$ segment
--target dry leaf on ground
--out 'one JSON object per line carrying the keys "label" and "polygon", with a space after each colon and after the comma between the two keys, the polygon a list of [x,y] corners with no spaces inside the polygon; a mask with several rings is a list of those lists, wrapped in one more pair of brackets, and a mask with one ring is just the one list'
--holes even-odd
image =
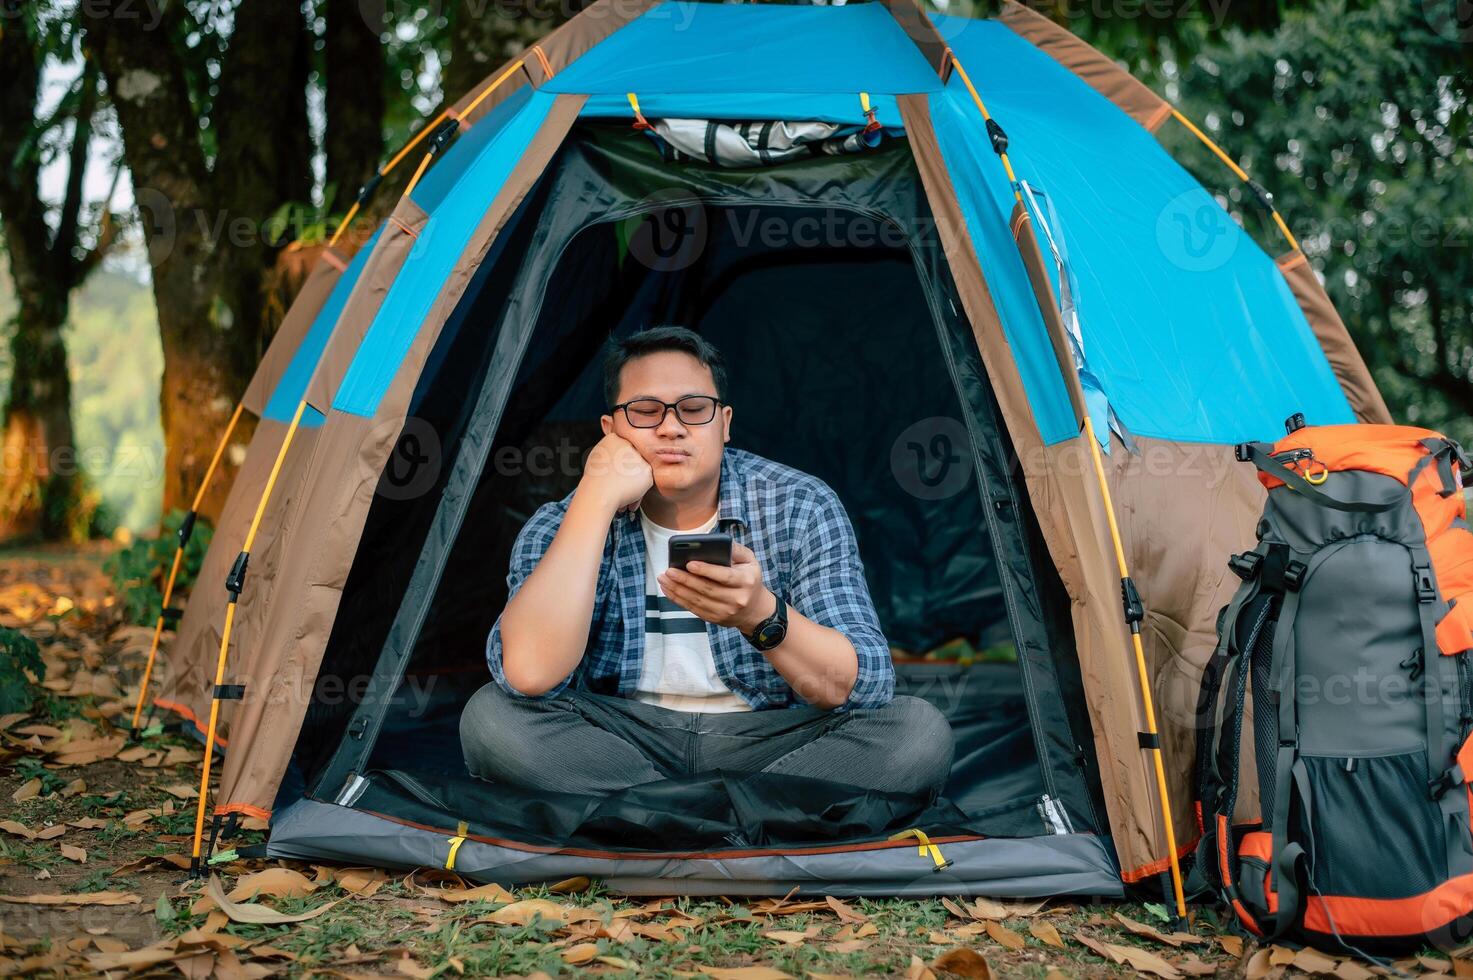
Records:
{"label": "dry leaf on ground", "polygon": [[1139,972],[1146,973],[1168,980],[1180,980],[1182,974],[1172,963],[1157,955],[1141,948],[1103,942],[1081,934],[1076,934],[1075,938],[1098,954],[1119,964],[1128,965]]}
{"label": "dry leaf on ground", "polygon": [[868,922],[868,916],[860,913],[844,902],[837,898],[831,896],[824,899],[827,905],[843,922],[858,924]]}
{"label": "dry leaf on ground", "polygon": [[1005,947],[1014,951],[1023,949],[1026,945],[1026,941],[1019,934],[995,921],[987,921],[985,930],[992,939]]}
{"label": "dry leaf on ground", "polygon": [[542,899],[528,899],[509,904],[476,921],[498,924],[526,926],[537,918],[562,925],[568,924],[568,910],[558,904]]}
{"label": "dry leaf on ground", "polygon": [[116,906],[138,904],[142,902],[142,897],[132,892],[99,891],[76,894],[36,894],[20,896],[0,895],[0,901],[16,904],[52,905],[91,905]]}
{"label": "dry leaf on ground", "polygon": [[919,956],[912,955],[909,967],[905,975],[905,980],[936,980],[935,974],[924,962]]}
{"label": "dry leaf on ground", "polygon": [[305,921],[317,917],[339,904],[341,900],[328,902],[304,913],[291,914],[280,912],[267,906],[256,904],[236,903],[226,896],[218,876],[211,874],[206,893],[232,921],[240,923],[265,924],[281,924]]}
{"label": "dry leaf on ground", "polygon": [[1178,949],[1184,944],[1205,943],[1209,941],[1204,937],[1182,932],[1165,933],[1153,926],[1137,921],[1117,912],[1113,917],[1132,933],[1159,941]]}
{"label": "dry leaf on ground", "polygon": [[993,974],[989,963],[980,953],[970,948],[963,947],[948,951],[935,959],[931,965],[933,969],[956,975],[983,980],[991,980]]}
{"label": "dry leaf on ground", "polygon": [[1043,943],[1061,949],[1065,948],[1064,942],[1056,927],[1048,922],[1039,920],[1030,922],[1029,927],[1030,934]]}
{"label": "dry leaf on ground", "polygon": [[241,877],[227,896],[231,901],[242,902],[264,895],[280,898],[301,898],[311,894],[318,886],[299,872],[285,867],[275,867]]}

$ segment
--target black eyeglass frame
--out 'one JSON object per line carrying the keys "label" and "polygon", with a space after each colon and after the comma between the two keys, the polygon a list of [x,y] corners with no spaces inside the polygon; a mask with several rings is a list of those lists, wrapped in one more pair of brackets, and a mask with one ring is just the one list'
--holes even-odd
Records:
{"label": "black eyeglass frame", "polygon": [[[622,411],[626,420],[630,426],[643,429],[655,429],[661,427],[671,411],[675,411],[677,419],[682,425],[707,425],[715,420],[718,409],[726,403],[714,396],[692,394],[683,397],[672,403],[668,403],[653,397],[642,397],[611,406],[608,412]],[[680,417],[678,406],[682,403],[694,399],[708,400],[712,402],[711,417],[701,422],[687,422]],[[633,421],[628,412],[629,406],[640,402],[653,402],[663,406],[663,411],[658,421],[652,425],[642,425]]]}

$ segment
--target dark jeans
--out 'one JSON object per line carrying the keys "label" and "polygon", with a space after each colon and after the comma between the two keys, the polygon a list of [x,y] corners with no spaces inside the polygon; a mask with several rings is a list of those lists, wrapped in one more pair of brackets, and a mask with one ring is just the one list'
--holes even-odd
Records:
{"label": "dark jeans", "polygon": [[945,717],[929,703],[913,697],[897,697],[884,707],[832,712],[806,706],[733,713],[691,713],[675,711],[626,698],[571,691],[552,699],[523,699],[506,694],[493,681],[473,695],[462,714],[460,732],[467,769],[476,777],[533,789],[603,794],[640,784],[717,770],[781,772],[891,792],[935,794],[944,786],[953,757],[953,736]]}

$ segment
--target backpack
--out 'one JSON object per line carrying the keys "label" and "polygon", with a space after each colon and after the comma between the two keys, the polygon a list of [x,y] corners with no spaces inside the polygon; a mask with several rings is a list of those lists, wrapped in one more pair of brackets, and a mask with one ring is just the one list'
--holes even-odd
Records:
{"label": "backpack", "polygon": [[[1253,548],[1228,562],[1242,583],[1219,617],[1217,645],[1204,673],[1197,709],[1198,867],[1247,930],[1266,939],[1284,938],[1360,953],[1357,944],[1385,949],[1431,941],[1448,948],[1464,943],[1473,929],[1473,832],[1468,781],[1473,777],[1473,673],[1473,545],[1461,483],[1469,463],[1460,446],[1435,432],[1402,426],[1364,424],[1308,427],[1295,415],[1279,443],[1241,443],[1236,458],[1255,465],[1268,496]],[[1256,763],[1258,807],[1240,783],[1243,762]]]}

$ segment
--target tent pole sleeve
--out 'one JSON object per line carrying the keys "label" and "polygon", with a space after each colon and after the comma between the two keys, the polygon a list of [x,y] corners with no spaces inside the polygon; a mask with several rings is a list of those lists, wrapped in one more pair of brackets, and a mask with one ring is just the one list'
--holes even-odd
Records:
{"label": "tent pole sleeve", "polygon": [[307,404],[303,399],[297,406],[259,500],[242,548],[227,582],[230,599],[226,608],[216,669],[208,724],[192,849],[191,876],[197,878],[203,876],[202,840],[220,704],[225,677],[231,633],[248,557],[284,461],[289,450]]}
{"label": "tent pole sleeve", "polygon": [[160,611],[157,619],[130,729],[130,739],[138,739],[141,718],[164,627],[171,616],[170,604],[185,550],[192,532],[198,512],[225,450],[242,414],[244,403],[239,402],[221,436],[210,462],[193,499],[190,509],[179,529],[179,539],[162,594]]}

